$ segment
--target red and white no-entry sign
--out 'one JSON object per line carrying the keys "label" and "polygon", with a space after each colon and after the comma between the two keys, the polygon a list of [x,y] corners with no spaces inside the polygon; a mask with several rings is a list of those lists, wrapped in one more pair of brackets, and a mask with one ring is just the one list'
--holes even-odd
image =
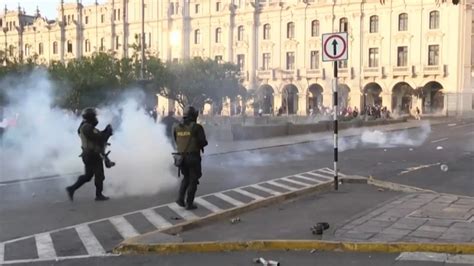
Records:
{"label": "red and white no-entry sign", "polygon": [[335,33],[323,34],[322,39],[323,54],[322,61],[331,61],[348,60],[348,36],[347,32],[342,32],[340,33]]}

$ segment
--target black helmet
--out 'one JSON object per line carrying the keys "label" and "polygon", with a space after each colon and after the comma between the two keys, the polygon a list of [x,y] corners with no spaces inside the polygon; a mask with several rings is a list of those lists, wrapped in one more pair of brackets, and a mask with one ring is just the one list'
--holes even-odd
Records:
{"label": "black helmet", "polygon": [[183,118],[192,119],[192,120],[197,119],[198,115],[198,111],[192,106],[186,106],[183,111]]}
{"label": "black helmet", "polygon": [[97,113],[96,109],[92,107],[87,107],[89,108],[85,108],[82,112],[82,115],[83,119],[88,120],[96,119],[97,115]]}

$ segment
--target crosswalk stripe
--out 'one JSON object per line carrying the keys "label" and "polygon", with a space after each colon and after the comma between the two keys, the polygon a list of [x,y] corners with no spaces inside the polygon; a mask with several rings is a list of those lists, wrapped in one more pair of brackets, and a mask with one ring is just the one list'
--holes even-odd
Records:
{"label": "crosswalk stripe", "polygon": [[121,235],[124,239],[126,239],[134,237],[139,235],[139,234],[131,224],[122,216],[117,216],[119,217],[114,217],[109,219],[110,221]]}
{"label": "crosswalk stripe", "polygon": [[164,218],[151,209],[146,209],[148,210],[143,210],[141,213],[150,223],[158,229],[164,228],[165,227],[169,227],[173,225]]}
{"label": "crosswalk stripe", "polygon": [[232,189],[235,191],[245,196],[247,196],[255,200],[260,200],[265,198],[261,196],[244,190],[240,188],[235,188],[237,189]]}
{"label": "crosswalk stripe", "polygon": [[312,172],[308,172],[306,173],[317,177],[323,178],[327,180],[329,179],[329,180],[333,178],[332,176],[327,176],[320,174]]}
{"label": "crosswalk stripe", "polygon": [[41,234],[35,235],[36,246],[39,259],[53,258],[57,257],[55,249],[52,240],[51,235],[48,233],[43,233],[45,234]]}
{"label": "crosswalk stripe", "polygon": [[299,190],[296,188],[292,187],[279,183],[276,182],[272,180],[271,181],[267,181],[267,183],[275,186],[283,188],[290,191]]}
{"label": "crosswalk stripe", "polygon": [[[324,172],[329,174],[334,175],[334,170],[329,168],[320,168],[322,169],[318,169],[317,171]],[[341,172],[338,171],[338,176],[344,177],[345,176],[347,175],[341,173]]]}
{"label": "crosswalk stripe", "polygon": [[225,201],[230,204],[235,206],[236,207],[244,205],[245,203],[242,202],[226,195],[220,192],[213,194],[213,195]]}
{"label": "crosswalk stripe", "polygon": [[254,185],[249,186],[259,190],[266,192],[272,195],[278,195],[282,194],[281,192],[273,190],[269,188],[264,187],[258,184],[254,184]]}
{"label": "crosswalk stripe", "polygon": [[104,249],[95,236],[91,230],[88,225],[84,224],[85,225],[80,225],[75,228],[81,240],[89,255],[96,255],[105,254],[105,250]]}
{"label": "crosswalk stripe", "polygon": [[280,179],[291,183],[292,183],[306,187],[313,185],[311,184],[310,184],[298,181],[291,179],[292,178],[284,177],[286,178],[282,178]]}
{"label": "crosswalk stripe", "polygon": [[4,243],[0,243],[0,263],[4,261],[4,260],[5,244]]}
{"label": "crosswalk stripe", "polygon": [[298,178],[303,179],[314,182],[319,184],[320,183],[322,182],[318,180],[313,178],[307,177],[300,175],[296,174],[298,175],[293,175]]}
{"label": "crosswalk stripe", "polygon": [[195,202],[203,206],[207,209],[215,213],[222,211],[222,209],[215,205],[207,201],[202,198],[195,198]]}
{"label": "crosswalk stripe", "polygon": [[199,218],[199,217],[192,212],[184,209],[184,208],[180,206],[175,203],[172,203],[167,205],[168,207],[180,216],[186,220],[191,220]]}

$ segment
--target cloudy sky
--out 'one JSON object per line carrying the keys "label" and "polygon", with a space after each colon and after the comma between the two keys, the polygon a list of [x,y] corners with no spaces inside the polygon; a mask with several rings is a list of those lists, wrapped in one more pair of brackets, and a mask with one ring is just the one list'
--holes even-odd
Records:
{"label": "cloudy sky", "polygon": [[[31,15],[35,14],[36,8],[38,5],[42,15],[48,17],[48,19],[55,19],[57,16],[57,9],[61,0],[0,0],[0,5],[2,14],[5,4],[9,10],[17,9],[19,3],[21,5],[22,9],[25,8],[26,12]],[[82,0],[82,3],[85,5],[91,4],[95,2],[95,0]],[[76,2],[76,0],[64,0],[65,3],[72,3]],[[107,0],[99,0],[98,3],[103,3]]]}

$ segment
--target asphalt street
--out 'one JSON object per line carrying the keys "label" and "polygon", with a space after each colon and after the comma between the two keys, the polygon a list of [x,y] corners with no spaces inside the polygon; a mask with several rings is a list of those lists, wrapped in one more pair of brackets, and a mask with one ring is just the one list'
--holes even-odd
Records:
{"label": "asphalt street", "polygon": [[[385,134],[368,129],[362,136],[344,138],[340,139],[340,150],[339,163],[340,171],[345,174],[353,174],[412,185],[437,191],[463,195],[474,196],[472,188],[474,184],[474,122],[471,120],[440,124],[435,126],[397,131]],[[129,197],[117,198],[111,195],[112,201],[96,203],[93,199],[94,189],[92,182],[77,192],[76,200],[73,204],[67,200],[64,188],[74,180],[75,176],[65,176],[57,178],[5,184],[0,184],[0,242],[8,240],[129,212],[175,201],[176,192],[174,188],[153,196]],[[308,143],[221,155],[207,156],[203,159],[204,176],[198,189],[198,196],[223,190],[324,167],[332,167],[333,159],[332,142],[325,140]],[[122,260],[124,265],[131,260],[144,260],[143,264],[153,261],[153,257],[139,258],[138,257],[93,259],[87,264],[102,263],[120,264]],[[174,257],[164,257],[162,265],[182,265],[172,264]],[[441,171],[441,164],[447,164],[448,171]],[[81,265],[79,260],[75,264],[61,264],[64,265]],[[424,265],[422,264],[394,264],[398,265]],[[371,265],[362,263],[350,265]],[[391,264],[373,264],[377,265],[393,265]]]}

